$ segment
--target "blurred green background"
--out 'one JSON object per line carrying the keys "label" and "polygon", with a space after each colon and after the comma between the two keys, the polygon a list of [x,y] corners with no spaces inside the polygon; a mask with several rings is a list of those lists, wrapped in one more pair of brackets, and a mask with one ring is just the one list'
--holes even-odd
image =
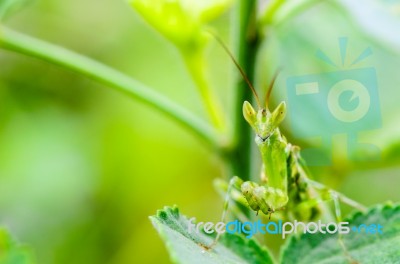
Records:
{"label": "blurred green background", "polygon": [[[166,205],[177,204],[182,212],[199,220],[218,221],[222,208],[222,201],[212,187],[212,179],[228,177],[223,162],[194,136],[172,121],[149,108],[86,78],[41,61],[0,49],[0,224],[6,227],[21,241],[31,246],[39,263],[104,263],[111,264],[134,263],[169,263],[167,251],[147,217]],[[275,65],[284,65],[284,71],[277,81],[277,88],[274,92],[274,102],[286,100],[285,83],[288,76],[322,72],[333,70],[315,58],[315,51],[320,48],[337,60],[339,56],[337,38],[343,36],[348,36],[352,57],[370,45],[374,53],[362,66],[372,66],[377,70],[383,128],[361,134],[363,140],[381,147],[383,157],[378,163],[355,164],[348,161],[341,150],[341,137],[335,139],[335,163],[327,168],[314,168],[316,176],[357,200],[368,205],[390,200],[399,202],[400,105],[400,76],[397,72],[400,66],[400,1],[368,1],[360,5],[343,0],[317,3],[294,17],[266,31],[269,37],[263,44],[257,71],[260,80],[275,70]],[[106,0],[64,1],[36,0],[4,23],[14,29],[63,46],[103,62],[129,75],[155,89],[203,118],[207,118],[196,90],[176,49],[141,20],[125,1]],[[225,109],[231,108],[232,62],[214,42],[209,49],[209,75]],[[231,19],[235,6],[212,24],[228,44]],[[311,143],[293,139],[296,132],[290,129],[290,120],[285,120],[284,131],[290,140],[304,146]]]}

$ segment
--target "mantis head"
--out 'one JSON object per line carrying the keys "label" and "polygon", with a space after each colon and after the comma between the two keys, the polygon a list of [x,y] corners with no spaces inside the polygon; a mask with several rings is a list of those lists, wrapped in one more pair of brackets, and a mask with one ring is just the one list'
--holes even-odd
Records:
{"label": "mantis head", "polygon": [[271,113],[267,107],[258,109],[257,112],[248,101],[245,101],[243,105],[243,114],[245,119],[250,125],[256,133],[256,140],[263,143],[271,136],[278,127],[285,117],[286,113],[286,106],[285,102],[281,102]]}
{"label": "mantis head", "polygon": [[251,104],[247,101],[244,102],[243,107],[243,113],[244,117],[256,133],[256,141],[262,143],[263,143],[272,135],[279,125],[283,120],[286,114],[286,106],[285,102],[281,102],[275,110],[271,112],[269,111],[268,104],[269,98],[276,79],[280,70],[280,69],[277,70],[273,77],[266,94],[265,107],[261,108],[260,100],[257,93],[246,74],[232,54],[222,40],[215,35],[213,35],[230,57],[239,71],[243,78],[254,95],[258,105],[258,111],[255,111]]}

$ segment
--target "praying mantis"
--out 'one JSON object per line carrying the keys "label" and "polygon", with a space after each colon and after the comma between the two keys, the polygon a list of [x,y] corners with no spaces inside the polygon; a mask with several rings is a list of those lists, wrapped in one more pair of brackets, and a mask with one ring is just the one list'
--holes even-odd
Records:
{"label": "praying mantis", "polygon": [[[299,147],[291,144],[280,131],[279,126],[284,119],[287,111],[286,104],[283,100],[275,109],[270,109],[269,100],[278,72],[274,75],[266,93],[265,102],[262,104],[256,91],[243,70],[223,42],[218,37],[213,35],[225,50],[232,60],[255,97],[257,105],[257,110],[247,100],[243,104],[243,116],[254,132],[255,136],[255,142],[261,156],[262,165],[259,183],[252,181],[244,181],[238,176],[232,177],[227,188],[221,222],[225,222],[230,200],[234,200],[246,206],[257,214],[261,212],[270,218],[275,213],[279,212],[281,218],[286,220],[311,221],[321,215],[325,211],[321,203],[329,201],[333,201],[335,215],[337,222],[341,220],[340,202],[341,202],[361,211],[367,210],[364,206],[342,194],[322,184],[311,179],[311,175],[304,161],[301,157]],[[209,249],[216,245],[220,237],[220,232],[215,239]],[[344,250],[345,246],[339,241]]]}

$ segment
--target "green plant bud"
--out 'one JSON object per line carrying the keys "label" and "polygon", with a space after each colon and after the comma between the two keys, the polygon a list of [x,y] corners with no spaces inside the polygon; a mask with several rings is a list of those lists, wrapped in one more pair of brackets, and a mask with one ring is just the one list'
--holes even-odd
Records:
{"label": "green plant bud", "polygon": [[180,0],[130,0],[131,6],[153,27],[165,37],[183,51],[200,49],[205,46],[208,36],[206,30],[205,23],[219,16],[225,11],[233,0],[219,0],[215,1],[207,0],[202,1]]}

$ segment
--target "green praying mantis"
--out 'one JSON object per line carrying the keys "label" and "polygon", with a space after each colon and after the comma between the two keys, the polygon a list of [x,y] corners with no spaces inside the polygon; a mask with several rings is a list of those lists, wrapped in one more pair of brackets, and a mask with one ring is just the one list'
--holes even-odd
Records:
{"label": "green praying mantis", "polygon": [[[264,104],[261,103],[257,93],[243,70],[223,42],[214,35],[214,36],[231,58],[254,95],[257,105],[257,110],[246,100],[243,105],[243,117],[251,127],[255,134],[255,142],[261,155],[262,164],[260,182],[244,181],[237,176],[232,177],[227,188],[221,222],[225,222],[230,199],[246,206],[257,214],[261,212],[270,218],[275,213],[280,213],[279,218],[287,220],[310,221],[330,211],[327,207],[321,206],[324,202],[333,201],[335,215],[338,222],[341,218],[340,202],[362,211],[367,210],[364,206],[342,194],[312,179],[304,161],[301,157],[299,147],[289,143],[278,127],[285,118],[287,109],[284,100],[274,109],[270,109],[268,101],[278,73],[275,74],[268,88]],[[209,248],[213,247],[218,241],[221,233],[219,233]]]}

